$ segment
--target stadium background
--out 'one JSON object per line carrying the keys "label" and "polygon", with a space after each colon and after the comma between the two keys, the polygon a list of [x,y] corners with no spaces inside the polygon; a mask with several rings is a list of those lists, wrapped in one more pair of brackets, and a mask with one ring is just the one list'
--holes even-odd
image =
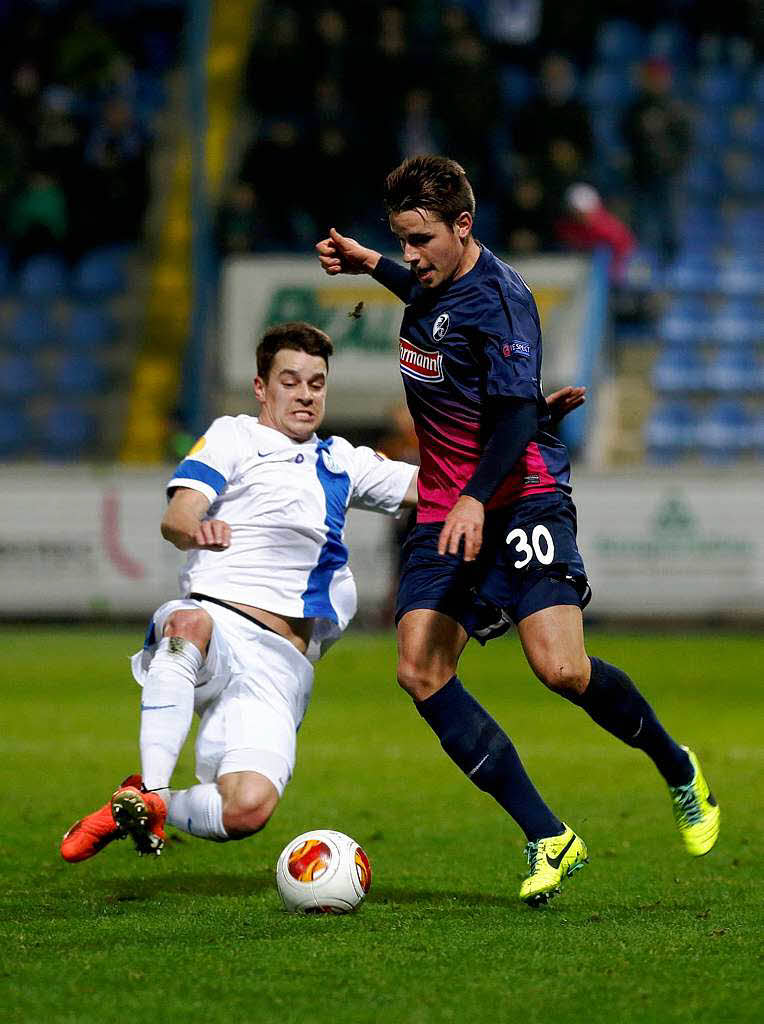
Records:
{"label": "stadium background", "polygon": [[[584,548],[595,588],[592,616],[696,614],[708,622],[764,612],[764,554],[757,526],[764,460],[764,210],[762,203],[764,108],[760,5],[742,0],[723,5],[676,0],[668,4],[591,3],[583,13],[551,0],[320,4],[44,0],[0,5],[4,45],[0,201],[0,450],[6,499],[0,542],[4,587],[1,614],[141,615],[172,587],[177,561],[153,536],[166,470],[216,414],[250,409],[253,340],[268,322],[305,316],[329,329],[337,344],[326,428],[415,459],[395,367],[397,304],[367,280],[322,277],[311,248],[331,224],[389,252],[380,196],[383,173],[412,152],[443,151],[463,162],[479,197],[476,235],[523,270],[537,294],[545,331],[545,384],[584,383],[590,400],[562,429],[573,453]],[[395,536],[373,516],[350,525],[365,622],[385,623]]]}
{"label": "stadium background", "polygon": [[[292,1024],[321,1017],[342,1024],[459,1022],[758,1022],[761,1015],[761,636],[756,627],[764,616],[762,309],[764,86],[761,6],[753,0],[559,3],[547,0],[273,3],[262,0],[0,0],[0,618],[2,688],[0,874],[0,1016],[11,1024],[112,1024],[157,1013],[176,1019]],[[588,613],[591,651],[631,672],[671,730],[697,748],[723,809],[722,838],[712,855],[689,864],[673,834],[667,797],[647,760],[605,736],[532,680],[515,637],[464,653],[464,680],[511,733],[538,786],[585,834],[593,862],[542,915],[519,905],[523,839],[500,811],[450,766],[396,685],[390,618],[395,539],[381,517],[354,517],[349,528],[350,553],[361,587],[361,624],[320,665],[294,779],[273,823],[253,841],[222,846],[172,836],[162,859],[138,862],[125,842],[74,868],[57,853],[61,833],[136,766],[137,701],[126,663],[151,609],[174,592],[178,556],[157,532],[168,471],[214,414],[248,408],[253,339],[270,318],[310,314],[337,337],[328,428],[415,459],[395,369],[396,307],[361,278],[327,283],[311,254],[330,223],[387,249],[380,199],[383,173],[412,151],[443,150],[465,164],[478,187],[478,236],[529,275],[544,315],[546,384],[587,383],[590,401],[564,425],[573,456],[582,548],[597,595]],[[315,824],[343,829],[365,845],[374,866],[374,889],[353,918],[295,920],[279,910],[272,869],[285,842]],[[175,781],[191,784],[193,751],[184,751]]]}

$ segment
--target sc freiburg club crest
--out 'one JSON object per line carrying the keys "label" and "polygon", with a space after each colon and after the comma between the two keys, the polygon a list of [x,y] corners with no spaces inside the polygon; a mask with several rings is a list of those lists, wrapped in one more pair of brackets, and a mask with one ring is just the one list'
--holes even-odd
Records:
{"label": "sc freiburg club crest", "polygon": [[443,339],[449,330],[450,322],[449,314],[447,312],[439,315],[433,324],[432,335],[434,340],[439,341]]}

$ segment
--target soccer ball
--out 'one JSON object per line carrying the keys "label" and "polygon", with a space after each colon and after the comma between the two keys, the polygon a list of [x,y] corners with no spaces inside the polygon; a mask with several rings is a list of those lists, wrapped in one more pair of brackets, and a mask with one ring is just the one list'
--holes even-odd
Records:
{"label": "soccer ball", "polygon": [[343,914],[353,911],[363,900],[370,887],[372,874],[369,860],[363,849],[349,836],[333,830],[312,830],[296,837],[282,851],[276,867],[276,884],[284,906],[290,912]]}

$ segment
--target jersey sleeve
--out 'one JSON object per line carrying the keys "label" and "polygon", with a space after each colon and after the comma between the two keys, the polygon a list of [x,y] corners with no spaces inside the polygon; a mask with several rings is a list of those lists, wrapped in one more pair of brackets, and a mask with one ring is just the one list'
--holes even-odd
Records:
{"label": "jersey sleeve", "polygon": [[353,466],[350,502],[351,507],[391,514],[398,511],[417,467],[410,464],[391,460],[367,447],[353,447],[351,457]]}
{"label": "jersey sleeve", "polygon": [[484,352],[486,363],[486,394],[490,396],[511,397],[536,400],[538,394],[541,339],[540,323],[533,298],[528,294],[528,302],[514,301],[510,304],[505,297],[502,312],[491,317],[483,326]]}
{"label": "jersey sleeve", "polygon": [[168,496],[175,488],[182,487],[189,488],[203,493],[212,504],[221,493],[234,474],[236,464],[239,454],[239,438],[234,417],[221,417],[213,422],[206,432],[194,445],[184,460],[179,464],[167,486]]}

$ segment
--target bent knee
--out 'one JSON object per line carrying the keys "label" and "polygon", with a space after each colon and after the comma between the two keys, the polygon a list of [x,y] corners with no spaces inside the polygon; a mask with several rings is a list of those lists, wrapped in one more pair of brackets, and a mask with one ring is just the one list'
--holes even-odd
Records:
{"label": "bent knee", "polygon": [[174,611],[166,620],[163,631],[163,637],[177,636],[190,641],[204,654],[208,647],[212,632],[212,620],[208,613],[202,609],[187,609]]}
{"label": "bent knee", "polygon": [[268,779],[256,773],[246,773],[237,777],[229,777],[226,781],[219,784],[223,798],[223,822],[227,832],[231,838],[242,838],[257,833],[265,827],[279,801],[279,794],[275,787]]}
{"label": "bent knee", "polygon": [[439,663],[429,664],[407,659],[401,659],[398,666],[397,676],[398,684],[413,698],[418,701],[426,699],[439,690],[455,673],[455,667]]}
{"label": "bent knee", "polygon": [[589,681],[590,671],[590,664],[588,659],[580,663],[557,660],[547,661],[539,665],[534,665],[535,673],[542,683],[550,689],[565,696],[579,696],[585,691]]}
{"label": "bent knee", "polygon": [[226,830],[231,838],[242,838],[255,834],[264,828],[270,819],[278,801],[278,797],[274,800],[264,799],[257,801],[235,800],[224,803],[223,812],[223,822]]}

